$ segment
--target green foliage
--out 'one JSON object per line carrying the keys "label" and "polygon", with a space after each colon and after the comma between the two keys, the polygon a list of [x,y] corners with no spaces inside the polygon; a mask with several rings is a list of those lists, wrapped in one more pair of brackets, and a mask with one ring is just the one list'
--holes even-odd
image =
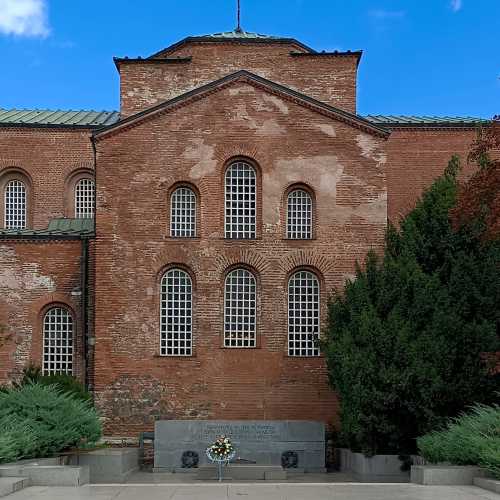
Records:
{"label": "green foliage", "polygon": [[446,429],[429,433],[417,439],[418,448],[425,459],[432,463],[447,462],[457,465],[480,465],[491,471],[495,476],[500,478],[500,406],[494,405],[490,406],[476,405],[471,411],[451,420]]}
{"label": "green foliage", "polygon": [[21,380],[13,385],[18,388],[28,384],[36,383],[47,386],[52,385],[56,385],[62,392],[72,394],[76,397],[85,401],[92,402],[92,396],[76,378],[70,375],[64,374],[59,374],[43,375],[41,369],[37,366],[33,365],[29,365],[24,368]]}
{"label": "green foliage", "polygon": [[377,453],[413,453],[416,449],[415,438],[444,424],[447,417],[455,416],[475,402],[492,403],[499,386],[499,377],[491,376],[491,367],[483,353],[499,350],[497,331],[500,320],[500,272],[500,241],[483,242],[470,230],[453,231],[448,215],[456,200],[458,166],[454,157],[445,173],[425,193],[415,208],[401,223],[399,229],[390,226],[387,231],[385,256],[381,258],[372,253],[368,255],[364,269],[357,268],[356,280],[347,283],[344,292],[333,294],[329,307],[328,325],[323,346],[327,358],[330,382],[341,397],[341,419],[343,438],[352,449],[371,455]]}
{"label": "green foliage", "polygon": [[0,462],[24,458],[48,456],[70,447],[84,443],[97,441],[101,435],[101,425],[95,410],[89,403],[78,398],[70,393],[64,393],[56,386],[50,386],[34,383],[11,389],[6,392],[0,392],[0,427],[2,431],[0,438]]}

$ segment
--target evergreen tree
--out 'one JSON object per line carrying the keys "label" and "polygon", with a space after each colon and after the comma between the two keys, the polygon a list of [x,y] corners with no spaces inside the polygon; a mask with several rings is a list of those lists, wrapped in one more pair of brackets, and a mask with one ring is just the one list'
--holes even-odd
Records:
{"label": "evergreen tree", "polygon": [[499,349],[498,328],[500,321],[500,240],[484,241],[469,226],[454,230],[450,222],[449,212],[455,205],[458,187],[456,176],[459,169],[458,158],[452,158],[445,172],[423,195],[414,210],[407,215],[398,228],[388,227],[385,253],[382,259],[371,253],[367,258],[364,269],[357,269],[356,280],[347,283],[343,294],[335,293],[330,301],[328,326],[323,347],[328,363],[330,383],[341,397],[341,435],[345,445],[369,455],[377,453],[413,453],[416,449],[415,438],[442,425],[447,417],[454,416],[475,402],[491,403],[500,389],[498,376],[494,375],[487,354]]}

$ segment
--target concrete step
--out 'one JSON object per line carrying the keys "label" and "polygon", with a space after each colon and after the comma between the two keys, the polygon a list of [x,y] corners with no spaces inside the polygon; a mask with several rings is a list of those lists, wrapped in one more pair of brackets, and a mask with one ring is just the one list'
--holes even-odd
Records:
{"label": "concrete step", "polygon": [[[226,480],[272,480],[277,481],[287,479],[287,472],[281,466],[246,464],[230,464],[223,467],[223,478]],[[215,465],[202,465],[197,470],[197,479],[202,480],[213,480],[217,479],[217,469]]]}
{"label": "concrete step", "polygon": [[10,494],[20,490],[30,485],[29,483],[29,479],[24,477],[0,477],[0,497],[4,497]]}
{"label": "concrete step", "polygon": [[492,478],[484,477],[473,477],[473,484],[478,487],[500,494],[500,481]]}

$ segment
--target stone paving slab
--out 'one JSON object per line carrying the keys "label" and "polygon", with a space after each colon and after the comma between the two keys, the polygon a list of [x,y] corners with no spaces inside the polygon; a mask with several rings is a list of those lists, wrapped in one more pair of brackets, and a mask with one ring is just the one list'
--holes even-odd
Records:
{"label": "stone paving slab", "polygon": [[311,483],[307,484],[275,483],[257,484],[253,483],[229,484],[200,483],[195,484],[134,485],[130,484],[116,485],[87,485],[79,488],[63,487],[30,487],[9,495],[8,500],[500,500],[500,495],[472,486],[424,486],[411,484],[349,483]]}

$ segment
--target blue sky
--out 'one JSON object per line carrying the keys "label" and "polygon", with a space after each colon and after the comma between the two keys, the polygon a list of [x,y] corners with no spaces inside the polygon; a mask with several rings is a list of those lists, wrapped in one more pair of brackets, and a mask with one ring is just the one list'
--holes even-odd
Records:
{"label": "blue sky", "polygon": [[[363,114],[412,114],[463,115],[487,117],[500,113],[500,0],[242,0],[242,27],[248,31],[293,37],[318,50],[364,50],[359,70],[358,111]],[[112,60],[113,56],[146,56],[188,35],[197,35],[233,29],[235,25],[235,0],[0,0],[0,56],[2,60],[0,78],[0,108],[119,109],[118,76]]]}

